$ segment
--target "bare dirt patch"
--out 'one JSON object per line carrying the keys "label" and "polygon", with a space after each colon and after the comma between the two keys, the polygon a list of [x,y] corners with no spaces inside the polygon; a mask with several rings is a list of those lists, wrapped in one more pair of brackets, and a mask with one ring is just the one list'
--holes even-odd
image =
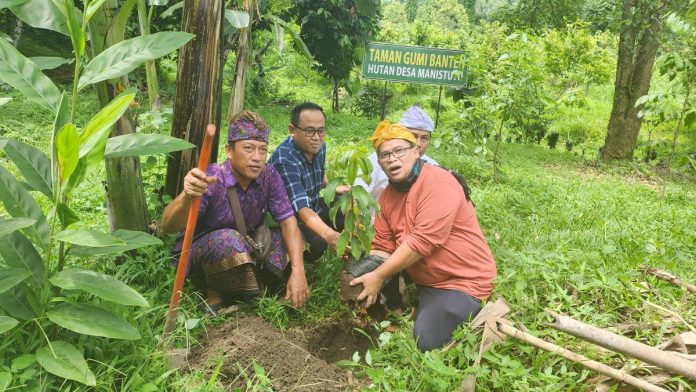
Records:
{"label": "bare dirt patch", "polygon": [[253,360],[263,368],[267,377],[272,380],[273,391],[330,391],[351,390],[358,386],[348,376],[348,372],[336,366],[334,362],[343,359],[350,359],[355,351],[360,351],[362,356],[371,344],[369,338],[354,330],[350,321],[304,330],[279,331],[262,319],[255,316],[243,316],[208,330],[207,337],[200,346],[193,349],[189,357],[190,367],[212,374],[222,354],[223,362],[218,379],[226,386],[245,388],[245,380],[240,375],[240,368],[244,370],[248,378],[254,377]]}

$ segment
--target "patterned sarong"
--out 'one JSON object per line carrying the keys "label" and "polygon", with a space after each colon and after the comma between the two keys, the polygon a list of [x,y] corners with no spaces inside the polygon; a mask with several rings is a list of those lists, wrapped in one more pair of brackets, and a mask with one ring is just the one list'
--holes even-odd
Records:
{"label": "patterned sarong", "polygon": [[258,295],[261,291],[261,286],[255,272],[266,269],[282,280],[286,280],[287,255],[279,228],[271,228],[272,247],[269,260],[254,260],[251,255],[253,250],[236,230],[225,228],[202,235],[192,243],[189,265],[189,273],[192,279],[201,281],[207,287],[227,295]]}

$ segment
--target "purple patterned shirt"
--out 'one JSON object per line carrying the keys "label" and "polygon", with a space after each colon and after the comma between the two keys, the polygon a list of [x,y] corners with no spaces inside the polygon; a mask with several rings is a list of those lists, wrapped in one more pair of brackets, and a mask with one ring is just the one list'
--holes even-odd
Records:
{"label": "purple patterned shirt", "polygon": [[[267,165],[256,180],[251,182],[246,191],[241,188],[231,169],[228,159],[222,165],[212,164],[208,167],[207,175],[217,177],[217,181],[209,185],[208,191],[202,196],[194,240],[203,234],[224,228],[232,228],[237,230],[237,225],[234,219],[226,188],[234,187],[238,195],[246,227],[250,234],[262,222],[267,211],[271,214],[272,218],[279,222],[295,215],[291,205],[282,179],[273,165]],[[184,229],[179,233],[174,252],[180,252],[183,240]]]}

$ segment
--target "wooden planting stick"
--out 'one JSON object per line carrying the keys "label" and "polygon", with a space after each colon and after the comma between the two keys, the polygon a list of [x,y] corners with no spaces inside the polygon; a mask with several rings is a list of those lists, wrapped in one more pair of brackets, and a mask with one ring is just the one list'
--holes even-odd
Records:
{"label": "wooden planting stick", "polygon": [[696,294],[696,285],[690,284],[665,271],[643,265],[638,268],[642,271],[651,274],[655,276],[659,279],[669,282],[677,286],[684,287],[691,293]]}
{"label": "wooden planting stick", "polygon": [[506,335],[548,352],[556,354],[564,358],[579,364],[591,370],[612,378],[616,380],[636,387],[648,392],[668,392],[667,390],[636,377],[625,372],[600,363],[556,345],[538,338],[499,321],[497,322],[498,330]]}
{"label": "wooden planting stick", "polygon": [[[176,324],[178,308],[182,292],[187,271],[191,245],[195,231],[200,203],[200,197],[195,197],[192,201],[188,213],[187,223],[182,247],[169,306],[166,318],[162,341],[168,344],[169,338],[174,330]],[[198,168],[204,172],[207,170],[212,148],[212,143],[216,130],[215,125],[209,124],[206,129],[199,157]]]}
{"label": "wooden planting stick", "polygon": [[545,323],[550,327],[577,337],[600,346],[629,356],[659,367],[672,373],[678,374],[696,381],[696,363],[680,358],[668,352],[661,350],[594,326],[583,323],[566,316],[560,315],[551,311],[547,310],[545,311],[555,318],[555,323]]}

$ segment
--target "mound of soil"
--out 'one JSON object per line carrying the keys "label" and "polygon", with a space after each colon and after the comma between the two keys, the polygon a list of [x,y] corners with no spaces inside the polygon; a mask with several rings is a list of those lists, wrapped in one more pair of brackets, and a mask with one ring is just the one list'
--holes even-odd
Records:
{"label": "mound of soil", "polygon": [[189,357],[189,363],[192,368],[199,369],[211,374],[217,365],[217,361],[221,354],[224,360],[218,379],[226,386],[245,388],[246,380],[240,376],[240,368],[244,370],[249,378],[254,377],[253,360],[263,368],[267,377],[272,381],[273,391],[326,391],[349,390],[355,387],[347,372],[332,363],[341,359],[350,359],[355,351],[360,351],[362,356],[371,343],[368,338],[357,332],[349,324],[319,327],[304,331],[279,331],[262,319],[255,316],[243,316],[208,330],[207,338],[201,345],[193,349]]}

